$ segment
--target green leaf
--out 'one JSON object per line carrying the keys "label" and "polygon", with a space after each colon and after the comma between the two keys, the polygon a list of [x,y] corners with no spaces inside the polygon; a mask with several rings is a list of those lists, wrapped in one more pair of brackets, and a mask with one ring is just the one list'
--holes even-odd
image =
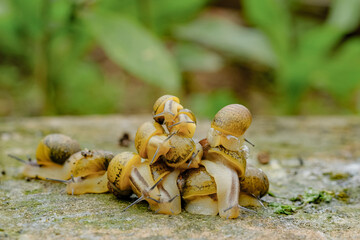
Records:
{"label": "green leaf", "polygon": [[187,20],[195,16],[195,14],[199,12],[205,5],[209,0],[183,0],[179,1],[159,0],[153,0],[148,2],[152,3],[151,4],[150,11],[148,12],[149,16],[152,20],[152,26],[156,32],[160,33],[164,32],[172,26],[176,24],[182,23]]}
{"label": "green leaf", "polygon": [[189,43],[180,43],[175,46],[174,53],[180,67],[182,71],[196,71],[213,72],[219,70],[223,65],[223,59],[217,54],[207,49],[197,45]]}
{"label": "green leaf", "polygon": [[163,34],[170,29],[173,25],[181,23],[190,19],[204,7],[209,0],[183,0],[179,1],[159,0],[140,0],[136,1],[132,0],[122,0],[120,1],[116,0],[114,1],[100,1],[96,2],[98,8],[100,8],[108,12],[116,13],[141,22],[150,29],[158,34]]}
{"label": "green leaf", "polygon": [[97,41],[105,51],[109,58],[116,63],[137,77],[153,85],[169,91],[177,91],[180,87],[180,74],[175,63],[173,58],[159,39],[154,36],[139,24],[119,15],[113,15],[97,13],[85,15],[86,23],[92,32]]}
{"label": "green leaf", "polygon": [[282,68],[277,69],[278,71],[278,83],[282,92],[286,97],[287,100],[285,106],[287,112],[293,114],[299,112],[299,105],[301,98],[312,84],[311,77],[313,73],[319,69],[327,58],[329,58],[330,51],[340,39],[342,35],[338,28],[326,24],[312,29],[301,36],[297,48],[289,54],[288,62],[287,60]]}
{"label": "green leaf", "polygon": [[262,30],[266,35],[269,39],[275,51],[279,57],[279,61],[286,61],[286,56],[290,46],[290,32],[291,26],[290,13],[286,6],[285,1],[281,0],[242,0],[246,17],[250,20],[250,22]]}
{"label": "green leaf", "polygon": [[182,26],[175,29],[175,34],[178,38],[199,43],[214,49],[241,61],[255,61],[268,66],[276,66],[276,60],[268,41],[263,34],[258,31],[257,30],[243,27],[224,19],[212,17],[213,18],[205,17],[196,20],[187,25]]}
{"label": "green leaf", "polygon": [[354,95],[356,91],[360,86],[360,38],[355,38],[345,43],[337,52],[334,56],[327,61],[314,73],[313,77],[314,85],[321,89],[331,93],[339,102],[345,103],[351,100]]}
{"label": "green leaf", "polygon": [[122,93],[122,89],[117,82],[113,83],[109,81],[105,81],[96,65],[92,63],[79,59],[73,61],[64,67],[63,71],[59,73],[56,77],[57,86],[55,90],[56,92],[56,103],[58,104],[57,108],[60,114],[100,114],[115,112],[119,101],[119,97]]}
{"label": "green leaf", "polygon": [[333,0],[331,9],[329,17],[326,22],[330,25],[336,26],[337,27],[346,33],[353,30],[358,26],[360,18],[360,1],[358,0]]}

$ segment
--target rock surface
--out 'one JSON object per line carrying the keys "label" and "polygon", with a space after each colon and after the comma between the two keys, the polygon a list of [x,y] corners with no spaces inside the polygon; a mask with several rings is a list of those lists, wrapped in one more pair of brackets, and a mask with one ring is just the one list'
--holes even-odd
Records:
{"label": "rock surface", "polygon": [[[238,219],[232,220],[221,219],[218,215],[214,217],[188,214],[184,210],[180,215],[170,216],[155,214],[148,210],[146,203],[140,203],[125,212],[121,212],[133,199],[119,200],[110,194],[89,194],[78,196],[66,195],[64,184],[37,180],[26,180],[21,175],[21,163],[9,158],[8,154],[16,155],[22,158],[35,155],[36,147],[41,138],[47,134],[56,132],[68,135],[79,141],[83,148],[108,150],[116,153],[135,150],[133,140],[137,127],[143,122],[152,118],[148,115],[136,116],[112,116],[0,119],[0,239],[14,239],[137,239],[141,238],[162,239],[168,238],[189,239],[264,239],[360,239],[360,117],[257,117],[245,136],[257,146],[250,148],[251,153],[249,162],[263,169],[269,177],[271,195],[263,197],[265,209],[257,209],[255,213],[243,211]],[[199,140],[205,136],[210,124],[208,120],[199,120],[195,138]],[[130,147],[119,146],[119,140],[127,133],[130,138]],[[258,155],[271,159],[267,165],[261,165],[257,159]]]}

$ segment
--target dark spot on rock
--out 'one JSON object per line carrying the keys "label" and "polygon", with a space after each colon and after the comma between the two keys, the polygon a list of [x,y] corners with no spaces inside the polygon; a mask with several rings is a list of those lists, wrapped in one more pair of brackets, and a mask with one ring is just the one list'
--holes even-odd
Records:
{"label": "dark spot on rock", "polygon": [[118,142],[119,146],[124,147],[129,147],[131,140],[130,142],[130,138],[129,133],[125,133],[127,132],[123,133],[124,134],[120,137]]}

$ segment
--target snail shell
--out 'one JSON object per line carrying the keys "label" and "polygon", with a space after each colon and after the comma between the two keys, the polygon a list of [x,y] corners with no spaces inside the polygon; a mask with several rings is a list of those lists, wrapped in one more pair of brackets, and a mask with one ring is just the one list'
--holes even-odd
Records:
{"label": "snail shell", "polygon": [[61,165],[73,154],[81,150],[79,143],[68,136],[61,134],[50,134],[41,140],[36,150],[36,154],[37,164],[44,166],[48,166],[56,164]]}
{"label": "snail shell", "polygon": [[237,137],[243,135],[250,125],[252,121],[252,116],[249,110],[245,106],[238,104],[231,104],[224,107],[218,111],[213,120],[211,124],[211,127],[223,133],[235,136]]}
{"label": "snail shell", "polygon": [[71,168],[70,173],[75,177],[85,177],[89,175],[96,174],[102,174],[106,172],[108,168],[109,162],[113,159],[114,155],[110,152],[105,151],[101,150],[87,150],[78,152],[74,154],[67,160],[66,164],[70,164]]}
{"label": "snail shell", "polygon": [[269,189],[269,182],[268,178],[264,172],[262,170],[255,167],[251,165],[247,166],[244,179],[240,182],[241,190],[243,192],[258,198],[265,196]]}
{"label": "snail shell", "polygon": [[177,115],[178,111],[179,110],[183,108],[180,104],[180,100],[176,96],[168,95],[164,95],[156,100],[153,107],[153,112],[154,120],[159,123],[162,124],[165,122],[172,122]]}
{"label": "snail shell", "polygon": [[171,172],[171,170],[165,163],[161,161],[157,161],[151,165],[151,170],[153,177],[155,181],[155,182],[159,181],[159,180],[167,175]]}
{"label": "snail shell", "polygon": [[259,199],[264,196],[268,191],[269,187],[269,182],[267,177],[265,173],[260,169],[256,168],[252,166],[247,166],[246,173],[244,179],[240,182],[241,190],[239,197],[239,205],[246,207],[262,207],[263,205]]}
{"label": "snail shell", "polygon": [[140,164],[141,160],[140,156],[138,154],[130,152],[123,152],[116,155],[112,160],[109,165],[107,173],[108,183],[108,190],[118,197],[127,196],[131,194],[130,176],[132,169]]}
{"label": "snail shell", "polygon": [[202,145],[199,143],[197,143],[196,146],[196,148],[191,157],[184,163],[178,166],[177,169],[184,170],[192,168],[198,168],[204,153]]}
{"label": "snail shell", "polygon": [[164,95],[160,97],[159,97],[155,102],[153,106],[153,111],[154,115],[159,113],[163,112],[165,103],[168,101],[172,100],[173,101],[180,104],[180,101],[178,97],[171,95]]}
{"label": "snail shell", "polygon": [[190,158],[191,158],[196,148],[196,144],[195,143],[191,138],[187,138],[176,135],[174,135],[169,139],[169,143],[171,147],[165,156],[164,161],[168,166],[176,168],[184,163]]}
{"label": "snail shell", "polygon": [[153,121],[149,121],[144,123],[138,128],[138,129],[136,133],[135,140],[135,147],[137,151],[142,158],[148,158],[146,149],[149,141],[153,136],[158,135],[162,135],[165,133],[163,127],[158,123]]}

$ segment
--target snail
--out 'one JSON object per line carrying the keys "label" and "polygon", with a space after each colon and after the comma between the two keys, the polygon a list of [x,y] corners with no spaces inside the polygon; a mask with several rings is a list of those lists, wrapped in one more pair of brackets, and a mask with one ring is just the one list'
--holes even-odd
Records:
{"label": "snail", "polygon": [[110,163],[107,174],[109,183],[108,184],[109,191],[114,193],[118,197],[126,196],[131,194],[133,192],[140,197],[135,201],[135,202],[126,208],[126,209],[138,202],[145,200],[152,206],[160,201],[159,196],[159,191],[157,187],[158,183],[162,180],[161,176],[157,183],[155,181],[152,174],[149,163],[148,161],[142,161],[141,157],[138,154],[129,152],[123,152],[116,155],[111,163]]}
{"label": "snail", "polygon": [[144,199],[149,203],[150,209],[158,213],[171,214],[177,214],[181,212],[180,194],[177,185],[177,178],[180,172],[176,171],[170,172],[170,170],[165,164],[160,161],[150,165],[148,160],[142,159],[138,154],[129,152],[124,152],[115,156],[109,166],[107,175],[108,177],[108,189],[118,197],[129,196],[133,191],[139,198],[123,210],[125,210]]}
{"label": "snail", "polygon": [[151,164],[157,161],[160,156],[165,154],[169,151],[171,147],[168,140],[174,135],[167,136],[163,128],[159,123],[153,121],[149,121],[142,124],[138,129],[136,133],[135,140],[135,147],[141,158],[151,159]]}
{"label": "snail", "polygon": [[263,206],[259,199],[267,193],[269,189],[269,182],[267,177],[265,173],[260,169],[256,168],[251,165],[247,165],[246,172],[244,178],[240,181],[241,191],[239,197],[239,204],[244,207],[249,206],[257,207],[259,206]]}
{"label": "snail", "polygon": [[209,215],[217,215],[218,213],[217,191],[216,184],[214,179],[206,170],[204,166],[200,166],[199,168],[194,169],[190,169],[184,172],[179,178],[178,183],[180,185],[181,195],[185,202],[185,210],[190,213],[196,214]]}
{"label": "snail", "polygon": [[116,196],[120,198],[126,196],[130,196],[132,192],[130,181],[130,175],[133,168],[138,166],[141,162],[141,158],[138,154],[130,152],[123,152],[115,156],[110,163],[107,170],[108,186],[109,191],[113,193]]}
{"label": "snail", "polygon": [[67,193],[72,195],[76,194],[95,193],[103,193],[108,191],[107,185],[108,183],[107,176],[106,172],[109,164],[113,157],[113,154],[110,152],[99,150],[95,150],[91,151],[86,149],[86,150],[78,152],[74,154],[66,161],[64,165],[64,169],[69,169],[66,179],[70,179],[66,181],[50,178],[45,178],[48,180],[52,180],[59,181],[67,183],[67,187],[66,189]]}
{"label": "snail", "polygon": [[249,126],[250,126],[252,117],[248,109],[240,104],[231,104],[221,109],[215,116],[211,124],[207,139],[201,141],[201,145],[206,148],[205,159],[201,161],[201,165],[203,165],[208,173],[215,179],[217,190],[216,189],[219,215],[224,218],[238,218],[240,211],[240,207],[238,203],[240,192],[240,179],[243,179],[245,175],[247,154],[247,149],[243,147],[243,135]]}
{"label": "snail", "polygon": [[245,132],[251,124],[252,120],[252,116],[249,110],[245,106],[238,104],[231,104],[222,108],[215,116],[211,123],[211,127],[208,132],[207,139],[211,147],[216,147],[220,145],[229,150],[233,151],[237,151],[241,150],[245,140],[243,136]]}
{"label": "snail", "polygon": [[166,126],[170,133],[175,133],[184,137],[192,138],[194,135],[196,128],[196,118],[194,114],[188,109],[181,109],[176,116],[173,124],[169,124],[168,122],[165,122]]}
{"label": "snail", "polygon": [[178,97],[170,95],[166,95],[162,96],[156,100],[153,106],[153,117],[155,121],[161,124],[166,123],[170,123],[172,124],[177,115],[179,110],[183,109],[183,108]]}
{"label": "snail", "polygon": [[25,163],[25,167],[23,171],[23,175],[27,177],[34,178],[44,179],[49,178],[53,178],[65,180],[69,177],[68,173],[69,171],[68,167],[63,166],[66,160],[73,154],[80,151],[80,146],[78,142],[67,136],[62,134],[50,134],[43,138],[38,145],[36,151],[36,161],[31,161],[30,158],[28,162],[12,155],[8,155],[11,157],[21,161]]}

